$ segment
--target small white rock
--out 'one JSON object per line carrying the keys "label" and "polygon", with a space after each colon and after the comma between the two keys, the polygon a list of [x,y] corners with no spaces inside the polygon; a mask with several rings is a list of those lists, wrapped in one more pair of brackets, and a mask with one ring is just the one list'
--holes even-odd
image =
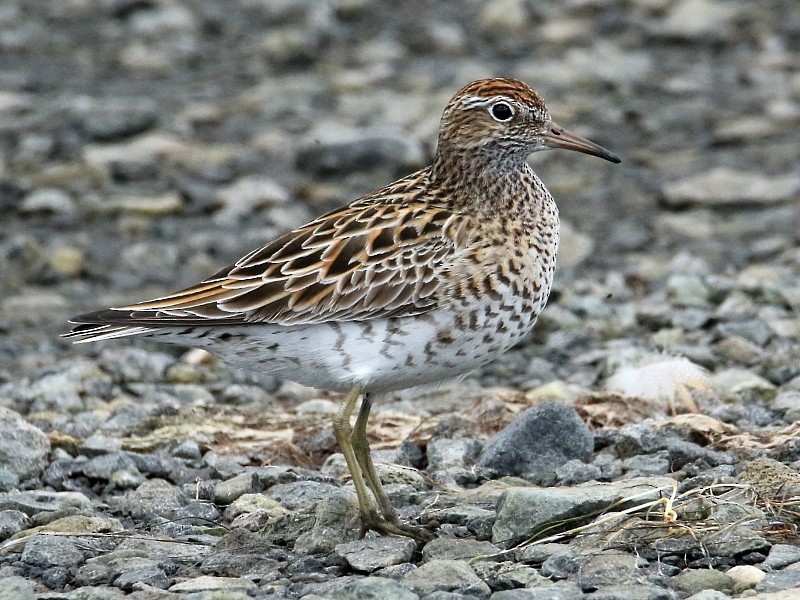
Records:
{"label": "small white rock", "polygon": [[765,572],[755,566],[749,565],[736,565],[727,571],[726,574],[733,579],[739,586],[749,588],[753,587],[761,581],[765,576]]}

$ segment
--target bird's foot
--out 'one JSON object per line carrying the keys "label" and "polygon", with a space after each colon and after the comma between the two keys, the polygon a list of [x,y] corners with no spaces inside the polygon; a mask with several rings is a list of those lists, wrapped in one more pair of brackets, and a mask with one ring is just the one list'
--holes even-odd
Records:
{"label": "bird's foot", "polygon": [[382,535],[392,535],[411,538],[423,545],[432,540],[434,536],[432,533],[421,527],[417,527],[402,523],[397,519],[389,519],[380,515],[376,512],[371,511],[367,514],[361,514],[361,528],[359,536],[360,539],[364,537],[368,531],[374,531]]}

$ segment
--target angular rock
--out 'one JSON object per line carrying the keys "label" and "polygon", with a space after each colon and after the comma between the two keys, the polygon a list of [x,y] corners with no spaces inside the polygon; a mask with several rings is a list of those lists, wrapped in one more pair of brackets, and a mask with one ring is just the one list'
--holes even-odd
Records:
{"label": "angular rock", "polygon": [[462,560],[471,559],[478,556],[491,555],[500,552],[500,548],[487,541],[480,541],[468,539],[449,538],[441,537],[426,544],[423,550],[423,559],[426,563],[432,560]]}
{"label": "angular rock", "polygon": [[64,537],[44,534],[36,536],[27,543],[21,557],[22,561],[34,567],[45,568],[63,567],[67,568],[76,567],[83,562],[83,554],[68,538]]}
{"label": "angular rock", "polygon": [[9,577],[0,577],[0,600],[36,600],[36,595],[29,581],[22,577],[14,576]]}
{"label": "angular rock", "polygon": [[39,476],[43,471],[46,465],[46,459],[50,449],[50,443],[48,437],[41,431],[27,422],[17,413],[5,407],[0,407],[0,463],[7,470],[14,474],[22,481]]}
{"label": "angular rock", "polygon": [[467,562],[455,560],[433,560],[422,565],[409,573],[403,578],[402,583],[421,597],[439,591],[453,592],[465,595],[487,598],[490,594],[490,589],[475,573]]}
{"label": "angular rock", "polygon": [[781,569],[791,564],[800,562],[800,547],[788,544],[776,544],[771,547],[766,560],[764,561],[763,566],[772,569]]}
{"label": "angular rock", "polygon": [[416,544],[412,539],[396,537],[380,537],[378,538],[364,539],[337,545],[335,549],[336,554],[344,559],[352,569],[359,572],[368,573],[384,568],[410,561],[416,549]]}
{"label": "angular rock", "polygon": [[545,403],[522,413],[509,425],[492,438],[483,449],[476,466],[480,469],[496,476],[514,475],[527,477],[537,481],[554,481],[555,469],[571,460],[589,461],[594,447],[593,437],[588,427],[573,408],[559,403]]}
{"label": "angular rock", "polygon": [[113,499],[113,504],[119,509],[135,518],[149,519],[155,516],[172,517],[177,510],[188,503],[188,499],[179,488],[162,479],[151,479],[144,482],[136,489],[122,496]]}
{"label": "angular rock", "polygon": [[510,488],[503,493],[498,504],[496,520],[492,530],[492,541],[496,544],[518,539],[530,535],[540,527],[555,522],[592,513],[626,497],[637,496],[636,501],[641,502],[659,498],[659,490],[669,490],[676,481],[668,477],[649,477],[647,478],[634,478],[612,483],[591,484],[584,487],[562,488],[544,488],[530,487]]}
{"label": "angular rock", "polygon": [[584,592],[593,592],[613,585],[638,586],[645,583],[645,576],[635,555],[613,551],[606,551],[592,556],[581,567],[578,578],[578,583]]}
{"label": "angular rock", "polygon": [[195,578],[189,579],[173,585],[169,588],[169,592],[183,592],[188,593],[204,591],[211,591],[224,592],[232,590],[254,590],[256,587],[255,583],[246,579],[231,577],[219,577],[203,575]]}
{"label": "angular rock", "polygon": [[16,510],[2,510],[0,513],[0,542],[10,537],[23,529],[26,525],[28,521],[28,516],[23,512]]}
{"label": "angular rock", "polygon": [[500,591],[492,594],[491,600],[582,600],[586,597],[580,589],[573,584],[565,582],[558,582],[556,583],[544,583],[531,588]]}

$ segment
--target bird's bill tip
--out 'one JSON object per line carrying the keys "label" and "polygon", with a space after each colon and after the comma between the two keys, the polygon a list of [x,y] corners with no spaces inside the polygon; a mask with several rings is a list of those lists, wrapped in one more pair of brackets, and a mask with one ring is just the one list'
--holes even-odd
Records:
{"label": "bird's bill tip", "polygon": [[571,132],[554,123],[550,123],[548,130],[544,135],[545,142],[548,147],[554,149],[562,149],[571,150],[599,157],[613,163],[620,163],[621,159],[615,154],[588,139]]}

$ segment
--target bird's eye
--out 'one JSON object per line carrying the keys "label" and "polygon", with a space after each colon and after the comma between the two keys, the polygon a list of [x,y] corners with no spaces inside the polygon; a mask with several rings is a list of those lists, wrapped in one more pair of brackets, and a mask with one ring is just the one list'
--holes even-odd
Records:
{"label": "bird's eye", "polygon": [[505,102],[498,102],[491,106],[490,112],[491,116],[496,120],[501,122],[505,122],[510,120],[514,116],[514,112],[511,106]]}

